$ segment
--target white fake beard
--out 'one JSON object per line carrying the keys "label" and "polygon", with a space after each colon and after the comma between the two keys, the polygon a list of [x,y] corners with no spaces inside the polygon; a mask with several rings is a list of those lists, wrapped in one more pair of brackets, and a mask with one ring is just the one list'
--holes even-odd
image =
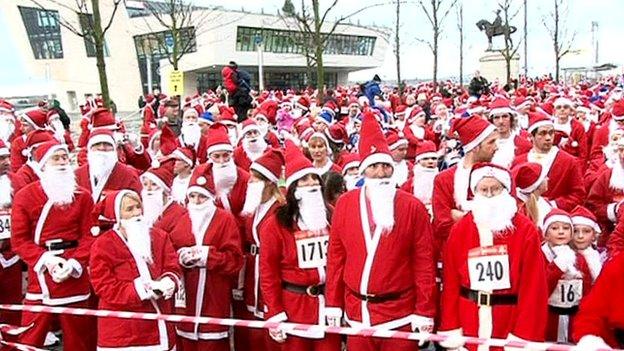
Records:
{"label": "white fake beard", "polygon": [[89,151],[87,155],[90,175],[95,178],[101,181],[104,177],[108,176],[114,167],[118,159],[116,150],[112,151]]}
{"label": "white fake beard", "polygon": [[228,138],[230,142],[231,145],[237,145],[238,141],[238,133],[236,129],[237,128],[228,128]]}
{"label": "white fake beard", "polygon": [[391,178],[367,178],[365,181],[365,185],[369,202],[371,207],[374,223],[382,229],[382,232],[390,232],[394,225],[394,202],[396,191],[395,185]]}
{"label": "white fake beard", "polygon": [[262,137],[258,137],[253,139],[244,138],[242,144],[244,150],[247,155],[251,161],[254,161],[261,156],[262,156],[267,147],[266,141]]}
{"label": "white fake beard", "polygon": [[216,190],[219,195],[225,194],[229,194],[229,193],[237,180],[237,168],[233,160],[231,160],[223,164],[213,163],[213,173]]}
{"label": "white fake beard", "polygon": [[124,228],[127,238],[127,244],[131,252],[138,256],[150,264],[153,263],[153,260],[151,248],[151,240],[150,229],[142,215],[124,220],[120,220],[120,225]]}
{"label": "white fake beard", "polygon": [[358,182],[360,181],[361,177],[360,175],[354,174],[350,175],[348,174],[343,177],[343,178],[345,182],[345,186],[347,190],[347,191],[355,189]]}
{"label": "white fake beard", "polygon": [[209,199],[201,204],[195,204],[189,203],[187,206],[189,217],[191,221],[192,232],[197,242],[200,246],[203,241],[204,231],[207,229],[206,224],[212,217],[216,211],[216,207],[213,199]]}
{"label": "white fake beard", "polygon": [[259,206],[261,202],[264,188],[264,182],[261,181],[257,182],[249,183],[247,187],[245,202],[241,214],[245,216],[248,216],[254,213]]}
{"label": "white fake beard", "polygon": [[5,208],[10,206],[12,202],[12,189],[11,182],[7,174],[0,176],[0,208]]}
{"label": "white fake beard", "polygon": [[409,176],[409,169],[407,161],[403,160],[399,161],[401,162],[395,162],[394,167],[394,171],[392,175],[392,179],[395,181],[395,185],[397,186],[401,186],[402,184],[406,182]]}
{"label": "white fake beard", "polygon": [[59,120],[54,120],[51,124],[52,129],[55,139],[62,143],[64,143],[65,139],[64,137],[65,133],[65,130],[63,125],[61,121]]}
{"label": "white fake beard", "polygon": [[513,218],[517,212],[517,206],[516,201],[508,192],[504,191],[502,193],[493,197],[489,198],[476,193],[472,202],[471,209],[475,223],[475,224],[487,226],[493,233],[500,232],[513,226],[512,221]]}
{"label": "white fake beard", "polygon": [[64,205],[72,203],[74,199],[74,193],[77,187],[74,171],[68,166],[51,166],[46,168],[41,172],[40,179],[42,187],[49,201],[56,205]]}
{"label": "white fake beard", "polygon": [[295,191],[294,195],[298,202],[299,208],[300,224],[305,230],[316,231],[324,229],[328,226],[327,215],[327,211],[320,184],[317,186],[298,187]]}
{"label": "white fake beard", "polygon": [[260,128],[260,133],[263,138],[267,135],[269,129],[269,125],[266,123],[257,123],[258,125],[259,130]]}
{"label": "white fake beard", "polygon": [[147,225],[151,228],[161,215],[164,208],[163,194],[163,190],[161,189],[154,191],[148,191],[144,189],[141,192],[141,196],[143,204],[144,219]]}
{"label": "white fake beard", "polygon": [[196,123],[188,123],[184,122],[181,128],[181,132],[182,138],[185,144],[191,146],[195,146],[199,145],[199,143],[201,136],[201,127]]}
{"label": "white fake beard", "polygon": [[414,173],[413,186],[413,192],[414,196],[426,205],[430,204],[434,185],[434,179],[440,171],[436,168],[427,168],[418,164],[414,166],[413,175]]}
{"label": "white fake beard", "polygon": [[620,161],[619,160],[615,161],[612,169],[612,173],[610,177],[609,185],[612,189],[622,191],[624,191],[624,168]]}
{"label": "white fake beard", "polygon": [[186,197],[186,193],[190,182],[191,176],[187,176],[186,178],[181,178],[179,175],[174,178],[172,186],[171,196],[173,200],[179,203],[184,203]]}
{"label": "white fake beard", "polygon": [[15,130],[15,125],[9,120],[5,118],[1,119],[0,120],[0,139],[1,139],[7,144],[9,143],[9,139]]}

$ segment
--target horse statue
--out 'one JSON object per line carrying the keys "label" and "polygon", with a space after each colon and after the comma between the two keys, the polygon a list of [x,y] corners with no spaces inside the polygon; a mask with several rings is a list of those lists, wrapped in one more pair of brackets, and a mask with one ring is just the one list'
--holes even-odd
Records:
{"label": "horse statue", "polygon": [[479,20],[476,24],[480,31],[484,31],[488,39],[488,47],[487,51],[492,51],[492,38],[496,36],[504,36],[506,43],[511,49],[513,46],[513,42],[510,35],[518,30],[515,26],[509,26],[502,24],[502,20],[500,16],[500,10],[497,10],[496,12],[497,18],[491,23],[485,19]]}

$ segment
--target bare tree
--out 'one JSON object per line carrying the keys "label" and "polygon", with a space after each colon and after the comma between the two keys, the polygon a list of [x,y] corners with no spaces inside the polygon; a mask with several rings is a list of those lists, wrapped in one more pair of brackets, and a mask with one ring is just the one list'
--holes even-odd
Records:
{"label": "bare tree", "polygon": [[436,91],[437,89],[437,75],[438,67],[439,45],[439,41],[444,29],[443,25],[446,18],[452,9],[456,4],[458,0],[450,0],[449,5],[446,9],[443,9],[444,5],[448,1],[442,0],[430,0],[429,3],[430,7],[426,6],[423,0],[419,0],[419,4],[426,16],[431,26],[432,32],[432,36],[430,40],[420,38],[416,38],[417,41],[424,43],[429,47],[433,55],[433,81]]}
{"label": "bare tree", "polygon": [[[119,6],[122,0],[110,0],[112,5],[112,11],[110,16],[107,20],[103,20],[100,10],[99,0],[75,0],[74,5],[68,5],[67,1],[47,0],[30,0],[36,5],[43,10],[48,10],[43,4],[47,2],[64,8],[76,14],[76,18],[66,18],[59,15],[59,24],[74,34],[93,44],[95,48],[96,60],[101,92],[103,101],[105,107],[110,107],[111,101],[106,70],[105,53],[105,35],[111,27]],[[89,2],[91,6],[92,12],[89,12]]]}
{"label": "bare tree", "polygon": [[513,0],[504,0],[498,5],[503,14],[503,25],[505,29],[504,34],[504,47],[499,50],[505,61],[506,65],[506,82],[507,84],[511,83],[511,62],[516,56],[522,42],[522,39],[515,46],[511,38],[510,23],[518,14],[521,8],[519,7],[512,11],[511,7]]}
{"label": "bare tree", "polygon": [[395,44],[394,51],[396,62],[397,79],[397,83],[400,95],[402,95],[404,86],[401,78],[400,59],[400,15],[401,1],[397,0],[395,2],[396,9],[395,28]]}
{"label": "bare tree", "polygon": [[463,7],[463,3],[459,3],[457,7],[457,27],[459,34],[459,82],[463,87],[463,57],[464,51],[463,53],[464,46],[463,48],[464,40],[464,26]]}
{"label": "bare tree", "polygon": [[[316,86],[318,90],[318,94],[317,99],[319,103],[323,102],[325,86],[323,55],[331,37],[336,31],[339,25],[342,25],[348,19],[370,8],[387,4],[385,3],[380,3],[369,5],[337,18],[330,24],[328,17],[338,3],[338,0],[333,0],[330,6],[321,11],[319,0],[310,0],[311,4],[311,8],[307,5],[305,0],[301,0],[301,9],[298,13],[290,0],[286,0],[282,9],[283,13],[280,13],[287,25],[298,28],[300,35],[294,38],[296,45],[302,45],[302,53],[306,58],[309,67],[316,66]],[[327,28],[328,26],[329,30],[324,31],[323,28]]]}
{"label": "bare tree", "polygon": [[565,0],[553,0],[554,8],[547,16],[542,16],[542,22],[549,34],[551,38],[555,56],[555,80],[559,82],[560,70],[560,62],[563,57],[570,53],[577,33],[575,30],[571,35],[568,31],[567,24],[567,19],[569,15],[569,9]]}

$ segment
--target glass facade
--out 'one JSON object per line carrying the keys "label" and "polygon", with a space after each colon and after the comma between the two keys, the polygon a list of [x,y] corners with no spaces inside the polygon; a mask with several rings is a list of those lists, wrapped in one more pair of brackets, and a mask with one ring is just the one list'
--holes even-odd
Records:
{"label": "glass facade", "polygon": [[[304,33],[297,31],[283,30],[264,28],[243,27],[239,26],[237,32],[236,51],[256,51],[256,38],[261,37],[264,44],[264,51],[274,53],[291,53],[300,54],[304,52],[304,46],[311,47],[312,40]],[[329,37],[323,54],[334,55],[373,56],[376,38],[374,37],[337,34],[333,34]]]}
{"label": "glass facade", "polygon": [[[87,57],[96,57],[96,50],[95,46],[91,32],[93,27],[93,14],[79,14],[80,23],[82,31],[82,33],[89,33],[83,37],[86,51]],[[104,42],[104,56],[109,57],[109,51],[106,42]]]}
{"label": "glass facade", "polygon": [[19,6],[20,13],[23,21],[35,59],[63,59],[63,51],[58,11],[48,10]]}
{"label": "glass facade", "polygon": [[[269,71],[264,71],[264,81],[266,89],[274,89],[285,90],[290,88],[303,89],[316,80],[316,75],[314,74],[308,79],[306,72],[302,71],[289,72]],[[200,93],[215,89],[222,84],[222,79],[220,69],[208,72],[201,72],[197,74],[197,86]],[[328,87],[335,87],[337,84],[337,73],[333,72],[329,72],[325,74],[325,81]],[[252,75],[252,85],[254,89],[258,89],[258,82],[259,82],[257,69],[241,67]]]}
{"label": "glass facade", "polygon": [[[152,81],[152,88],[160,87],[160,60],[170,57],[171,47],[173,40],[171,32],[167,30],[165,31],[151,33],[134,36],[135,47],[137,54],[137,58],[139,65],[142,85],[144,93],[148,92],[147,79],[147,60],[149,56],[151,61]],[[195,27],[181,28],[181,39],[182,47],[186,48],[186,52],[193,52],[197,51],[195,31]]]}

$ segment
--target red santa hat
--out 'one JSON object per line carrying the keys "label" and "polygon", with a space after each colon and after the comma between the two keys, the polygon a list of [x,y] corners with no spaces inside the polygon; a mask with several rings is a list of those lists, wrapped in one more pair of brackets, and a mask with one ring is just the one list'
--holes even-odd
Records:
{"label": "red santa hat", "polygon": [[94,145],[98,143],[107,143],[115,147],[115,141],[112,130],[107,129],[98,129],[90,133],[87,145],[87,151]]}
{"label": "red santa hat", "polygon": [[184,118],[188,117],[193,116],[197,118],[199,117],[199,112],[193,107],[189,107],[184,110],[183,115],[182,117]]}
{"label": "red santa hat", "polygon": [[306,96],[298,96],[300,97],[295,97],[293,100],[293,106],[297,108],[299,108],[305,111],[308,111],[310,107],[311,103],[310,99]]}
{"label": "red santa hat", "polygon": [[55,140],[54,136],[50,131],[46,130],[36,130],[29,132],[25,142],[26,146],[22,152],[22,156],[28,157],[33,149],[41,144],[48,141]]}
{"label": "red santa hat", "polygon": [[531,133],[535,130],[541,127],[546,126],[554,126],[552,119],[544,113],[537,111],[528,113],[529,125],[527,129],[528,132]]}
{"label": "red santa hat", "polygon": [[104,129],[117,130],[119,127],[115,118],[115,117],[111,111],[105,108],[98,108],[91,114],[91,118],[90,129],[93,130],[100,129]]}
{"label": "red santa hat", "polygon": [[506,98],[498,96],[489,104],[489,115],[492,116],[504,114],[508,114],[512,115],[516,113],[516,111],[512,109],[510,105],[510,101]]}
{"label": "red santa hat", "polygon": [[455,119],[453,123],[451,133],[456,131],[463,146],[464,154],[472,150],[476,147],[495,131],[496,131],[496,127],[479,116],[470,116],[468,117]]}
{"label": "red santa hat", "polygon": [[401,146],[406,145],[408,144],[408,140],[407,140],[402,132],[393,128],[387,130],[386,135],[386,139],[388,146],[391,151],[396,149],[400,147]]}
{"label": "red santa hat", "polygon": [[149,169],[141,175],[141,180],[149,179],[163,189],[170,193],[173,182],[174,177],[173,168],[173,164],[172,160],[167,162],[164,162],[157,167]]}
{"label": "red santa hat", "polygon": [[288,188],[295,182],[309,174],[318,174],[316,170],[309,159],[305,157],[299,148],[288,138],[285,142],[285,154],[284,152],[285,164],[286,188]]}
{"label": "red santa hat", "polygon": [[68,149],[66,144],[62,144],[55,140],[51,140],[40,144],[34,149],[33,156],[37,163],[39,170],[41,170],[45,164],[55,151],[62,150],[69,153]]}
{"label": "red santa hat", "polygon": [[506,188],[509,193],[511,193],[511,185],[512,183],[511,176],[508,170],[502,167],[492,163],[485,162],[479,163],[473,166],[470,175],[470,188],[473,194],[476,193],[476,188],[478,184],[483,178],[487,177],[491,177],[496,179]]}
{"label": "red santa hat", "polygon": [[211,169],[211,165],[209,165],[203,169],[206,172],[193,172],[187,190],[187,194],[195,192],[203,195],[211,199],[214,199],[216,193],[214,185],[214,180],[212,177]]}
{"label": "red santa hat", "polygon": [[616,101],[612,108],[612,110],[611,114],[613,119],[617,121],[621,121],[624,120],[624,98],[620,100]]}
{"label": "red santa hat", "polygon": [[394,115],[396,119],[397,118],[401,116],[401,115],[405,115],[407,107],[407,105],[400,105],[396,107]]}
{"label": "red santa hat", "polygon": [[9,102],[3,99],[0,99],[0,112],[9,113],[9,114],[13,114],[15,110],[14,109],[13,105]]}
{"label": "red santa hat", "polygon": [[249,170],[253,170],[259,173],[274,183],[278,182],[281,176],[283,167],[285,163],[284,156],[281,150],[277,149],[269,149],[261,156],[252,163]]}
{"label": "red santa hat", "polygon": [[343,155],[341,159],[341,163],[340,165],[342,169],[342,176],[346,175],[347,171],[350,169],[355,168],[359,168],[360,162],[360,157],[358,153],[348,153],[344,155]]}
{"label": "red santa hat", "polygon": [[[169,155],[175,151],[178,146],[178,139],[174,132],[168,125],[164,125],[160,134],[160,144],[159,148],[161,155],[165,156]],[[150,145],[152,145],[155,140],[158,136],[155,136],[154,139],[150,139]]]}
{"label": "red santa hat", "polygon": [[256,119],[261,118],[263,115],[271,125],[276,125],[276,118],[278,109],[278,105],[277,101],[271,100],[266,100],[260,104],[260,106],[255,116]]}
{"label": "red santa hat", "polygon": [[[119,223],[121,220],[121,206],[123,197],[127,195],[133,195],[138,198],[141,198],[135,191],[126,189],[125,189],[106,192],[103,199],[94,206],[91,213],[95,223],[104,222],[111,224]],[[92,226],[90,231],[93,236],[97,236],[100,234],[100,230],[99,226]]]}
{"label": "red santa hat", "polygon": [[572,101],[569,98],[565,97],[559,97],[554,101],[553,106],[554,107],[565,106],[574,107],[574,105]]}
{"label": "red santa hat", "polygon": [[209,155],[214,152],[221,151],[228,151],[232,152],[233,148],[229,140],[227,132],[227,127],[220,123],[216,123],[209,127],[209,129],[206,140],[207,148],[207,154]]}
{"label": "red santa hat", "polygon": [[541,226],[542,231],[545,232],[552,223],[558,222],[567,223],[573,226],[572,220],[568,212],[558,208],[553,208],[545,217],[542,225]]}
{"label": "red santa hat", "polygon": [[416,162],[417,162],[425,158],[430,158],[434,157],[437,158],[439,157],[435,143],[429,140],[422,140],[418,145],[416,151],[415,158]]}
{"label": "red santa hat", "polygon": [[21,120],[26,122],[36,130],[44,130],[47,122],[47,112],[39,108],[34,108],[29,110],[28,110],[21,114],[20,117]]}
{"label": "red santa hat", "polygon": [[410,114],[408,117],[407,121],[409,124],[413,123],[415,119],[416,119],[420,116],[426,116],[426,114],[422,107],[418,105],[415,105],[410,112]]}
{"label": "red santa hat", "polygon": [[573,225],[583,225],[591,227],[596,233],[601,233],[601,229],[597,222],[595,215],[585,207],[579,205],[574,208],[571,214],[571,217]]}
{"label": "red santa hat", "polygon": [[242,127],[241,136],[243,136],[247,133],[251,131],[255,131],[259,133],[260,133],[260,129],[256,122],[252,119],[247,119],[243,122]]}
{"label": "red santa hat", "polygon": [[5,142],[1,139],[0,140],[0,157],[7,156],[11,155],[8,147]]}
{"label": "red santa hat", "polygon": [[173,159],[180,160],[186,163],[192,167],[194,167],[196,161],[196,157],[195,152],[193,149],[186,147],[177,147],[170,155]]}
{"label": "red santa hat", "polygon": [[365,168],[377,163],[386,163],[390,165],[394,164],[391,154],[378,122],[372,112],[368,111],[363,114],[363,120],[360,134],[359,149],[359,154],[361,158],[361,162],[359,168],[360,174],[364,173]]}
{"label": "red santa hat", "polygon": [[222,123],[224,125],[236,125],[237,123],[235,110],[231,107],[226,106],[222,104],[219,108],[219,114],[218,119],[217,121]]}
{"label": "red santa hat", "polygon": [[337,144],[345,144],[348,140],[348,135],[344,124],[340,123],[336,123],[327,128],[324,131],[325,135],[333,142]]}
{"label": "red santa hat", "polygon": [[360,106],[356,97],[352,96],[350,97],[349,98],[347,107],[350,108],[354,106],[358,107],[359,108]]}
{"label": "red santa hat", "polygon": [[525,162],[513,168],[512,172],[516,186],[519,192],[525,194],[529,194],[536,190],[545,179],[547,174],[543,170],[541,164],[533,162]]}

